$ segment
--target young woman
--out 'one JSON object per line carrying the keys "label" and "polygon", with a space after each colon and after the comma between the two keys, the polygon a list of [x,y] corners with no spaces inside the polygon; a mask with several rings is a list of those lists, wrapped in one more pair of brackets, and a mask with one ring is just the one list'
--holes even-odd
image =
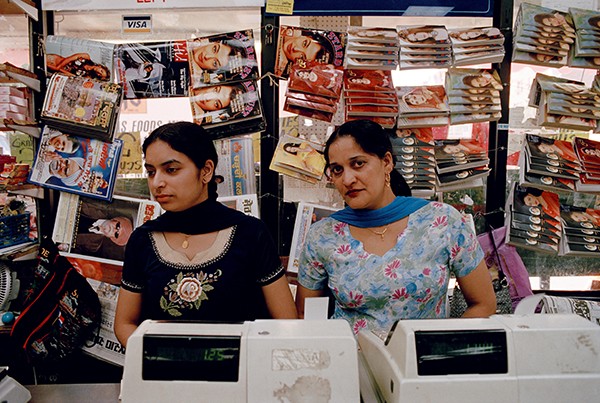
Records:
{"label": "young woman", "polygon": [[201,126],[187,122],[165,124],[153,131],[143,144],[149,187],[152,194],[166,212],[161,216],[137,228],[131,236],[126,248],[122,282],[115,319],[115,333],[120,342],[125,346],[130,335],[144,319],[226,321],[243,321],[261,318],[297,318],[296,309],[274,241],[262,221],[227,207],[216,201],[215,168],[217,164],[217,154],[212,141]]}
{"label": "young woman", "polygon": [[110,80],[110,70],[105,66],[92,61],[89,54],[85,53],[78,53],[65,57],[55,54],[46,54],[46,64],[49,72],[56,72],[67,75],[74,76],[78,76],[103,80]]}
{"label": "young woman", "polygon": [[464,317],[486,317],[496,312],[495,296],[488,271],[475,234],[460,213],[450,205],[409,197],[411,191],[395,168],[389,134],[379,125],[369,120],[356,120],[344,124],[332,134],[326,145],[325,154],[330,178],[348,206],[311,226],[300,261],[296,302],[299,312],[303,317],[305,298],[325,295],[328,287],[336,300],[333,317],[347,319],[356,334],[364,328],[385,334],[396,320],[411,318],[445,318],[447,289],[451,273],[455,275],[469,305]]}

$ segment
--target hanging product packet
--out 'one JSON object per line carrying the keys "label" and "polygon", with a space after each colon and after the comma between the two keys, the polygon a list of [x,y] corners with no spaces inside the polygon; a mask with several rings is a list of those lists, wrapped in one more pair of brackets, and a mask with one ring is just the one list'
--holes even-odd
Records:
{"label": "hanging product packet", "polygon": [[65,358],[81,347],[97,329],[100,323],[101,309],[98,295],[83,276],[77,272],[65,257],[60,255],[56,244],[46,236],[41,241],[38,256],[38,264],[35,270],[33,283],[25,290],[23,309],[12,327],[11,336],[24,351],[33,363],[45,361],[57,361]]}

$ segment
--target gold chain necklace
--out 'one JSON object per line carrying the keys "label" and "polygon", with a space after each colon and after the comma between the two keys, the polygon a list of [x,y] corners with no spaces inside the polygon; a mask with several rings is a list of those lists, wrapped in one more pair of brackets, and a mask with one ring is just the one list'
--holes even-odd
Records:
{"label": "gold chain necklace", "polygon": [[370,228],[366,228],[370,231],[375,234],[380,236],[382,241],[384,241],[384,236],[388,229],[389,225],[389,224],[385,226],[385,228],[381,231],[377,231]]}
{"label": "gold chain necklace", "polygon": [[189,246],[189,242],[188,240],[191,235],[187,234],[184,234],[185,239],[183,241],[181,245],[181,246],[183,249],[187,249]]}

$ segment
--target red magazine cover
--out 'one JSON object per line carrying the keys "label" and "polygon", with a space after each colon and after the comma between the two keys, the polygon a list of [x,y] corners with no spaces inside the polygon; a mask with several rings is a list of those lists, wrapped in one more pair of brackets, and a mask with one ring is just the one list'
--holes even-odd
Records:
{"label": "red magazine cover", "polygon": [[391,72],[386,70],[367,70],[354,69],[344,71],[344,87],[345,91],[370,91],[389,92],[394,93],[395,91],[392,80]]}
{"label": "red magazine cover", "polygon": [[313,64],[305,67],[297,66],[292,67],[289,78],[288,89],[337,99],[340,97],[343,83],[343,68],[329,64],[320,65],[318,64]]}

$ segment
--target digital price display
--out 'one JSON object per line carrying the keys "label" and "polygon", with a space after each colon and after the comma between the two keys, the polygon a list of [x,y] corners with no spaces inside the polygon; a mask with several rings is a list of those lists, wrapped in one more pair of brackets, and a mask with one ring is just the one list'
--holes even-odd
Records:
{"label": "digital price display", "polygon": [[142,380],[174,380],[228,382],[237,382],[239,378],[241,336],[195,336],[145,335],[143,341],[143,357]]}
{"label": "digital price display", "polygon": [[415,331],[415,338],[417,358],[418,375],[442,375],[465,374],[506,374],[508,370],[507,339],[506,332],[502,330],[447,330],[443,331]]}

